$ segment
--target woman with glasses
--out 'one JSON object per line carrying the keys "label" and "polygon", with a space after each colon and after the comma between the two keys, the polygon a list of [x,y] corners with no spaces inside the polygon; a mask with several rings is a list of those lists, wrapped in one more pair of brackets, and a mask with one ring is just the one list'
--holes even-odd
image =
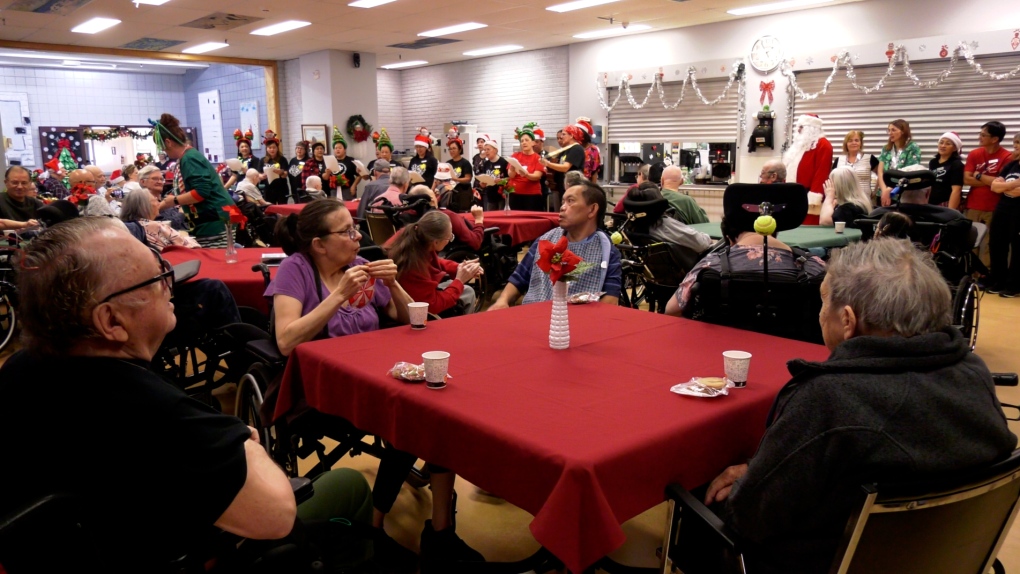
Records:
{"label": "woman with glasses", "polygon": [[892,204],[891,192],[892,188],[885,183],[884,172],[890,170],[901,170],[907,166],[921,164],[921,150],[917,143],[913,142],[909,123],[902,119],[896,119],[887,126],[888,140],[879,157],[879,162],[877,166],[877,178],[880,194],[880,206],[887,207]]}
{"label": "woman with glasses", "polygon": [[[165,176],[156,166],[149,165],[140,171],[138,185],[154,197],[158,205],[162,200],[165,187]],[[183,231],[188,229],[187,221],[178,207],[170,207],[158,212],[155,220],[168,223],[174,230]],[[135,188],[133,182],[124,183],[123,196],[127,197]]]}
{"label": "woman with glasses", "polygon": [[201,246],[192,238],[175,230],[168,222],[155,220],[159,213],[158,209],[159,201],[145,189],[138,189],[130,192],[125,198],[121,207],[120,219],[126,223],[133,222],[137,223],[144,232],[149,246],[161,252],[164,248],[175,245],[190,248],[197,248]]}
{"label": "woman with glasses", "polygon": [[450,217],[441,211],[429,211],[417,223],[407,226],[386,249],[388,254],[397,266],[399,281],[415,301],[429,303],[429,313],[440,314],[452,309],[457,309],[464,313],[470,312],[477,297],[473,289],[466,284],[482,273],[479,262],[475,260],[458,263],[440,258],[438,254],[454,239]]}

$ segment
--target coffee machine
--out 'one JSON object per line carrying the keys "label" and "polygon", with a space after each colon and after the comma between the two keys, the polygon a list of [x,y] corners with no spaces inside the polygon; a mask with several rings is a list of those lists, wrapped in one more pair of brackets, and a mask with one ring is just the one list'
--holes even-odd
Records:
{"label": "coffee machine", "polygon": [[709,143],[709,161],[711,176],[710,183],[717,184],[728,184],[732,175],[735,156],[735,143]]}

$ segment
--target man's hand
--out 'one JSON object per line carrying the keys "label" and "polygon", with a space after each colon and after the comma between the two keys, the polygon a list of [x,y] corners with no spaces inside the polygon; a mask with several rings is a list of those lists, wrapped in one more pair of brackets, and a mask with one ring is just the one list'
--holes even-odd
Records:
{"label": "man's hand", "polygon": [[484,220],[483,212],[483,208],[480,206],[474,205],[470,208],[470,212],[476,224],[482,225]]}
{"label": "man's hand", "polygon": [[729,495],[734,483],[746,474],[748,467],[747,463],[728,467],[724,472],[711,482],[708,488],[704,502],[707,505],[725,500]]}
{"label": "man's hand", "polygon": [[389,259],[370,262],[366,265],[369,274],[372,278],[382,280],[388,286],[392,286],[396,279],[398,272],[396,264]]}

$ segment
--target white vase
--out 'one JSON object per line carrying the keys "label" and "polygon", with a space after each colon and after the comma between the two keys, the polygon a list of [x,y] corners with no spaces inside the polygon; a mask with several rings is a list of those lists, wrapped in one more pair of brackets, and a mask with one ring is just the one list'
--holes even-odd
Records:
{"label": "white vase", "polygon": [[238,255],[235,246],[232,228],[232,224],[228,223],[226,225],[227,246],[225,254],[226,263],[238,263]]}
{"label": "white vase", "polygon": [[567,349],[570,345],[570,334],[567,299],[568,283],[563,281],[558,281],[553,284],[553,300],[549,334],[549,344],[552,349]]}

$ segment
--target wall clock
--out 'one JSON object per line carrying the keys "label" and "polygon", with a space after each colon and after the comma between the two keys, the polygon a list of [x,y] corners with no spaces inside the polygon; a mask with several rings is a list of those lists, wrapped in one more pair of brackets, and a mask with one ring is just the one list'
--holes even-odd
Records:
{"label": "wall clock", "polygon": [[779,40],[772,36],[767,35],[761,37],[756,40],[750,52],[749,59],[751,66],[760,72],[764,73],[768,73],[774,70],[779,66],[783,59],[783,51],[782,46]]}

